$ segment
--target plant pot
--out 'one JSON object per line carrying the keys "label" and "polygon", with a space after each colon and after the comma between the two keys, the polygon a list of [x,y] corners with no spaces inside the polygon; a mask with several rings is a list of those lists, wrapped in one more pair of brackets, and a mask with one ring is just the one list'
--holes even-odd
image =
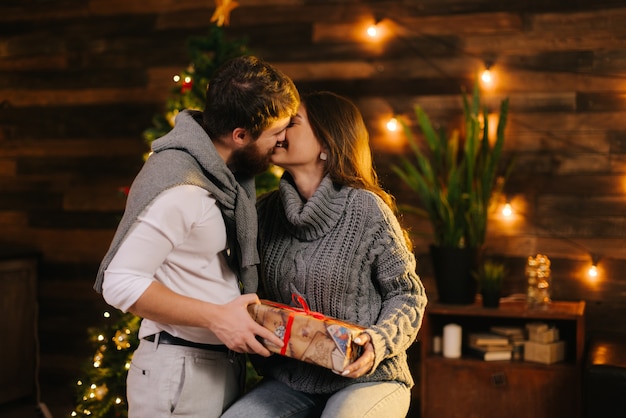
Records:
{"label": "plant pot", "polygon": [[498,308],[501,294],[501,292],[498,288],[493,290],[489,290],[481,291],[482,303],[483,307],[490,308]]}
{"label": "plant pot", "polygon": [[477,290],[477,284],[472,274],[478,264],[478,251],[473,248],[439,247],[430,245],[430,252],[433,265],[434,276],[440,303],[451,304],[471,304],[475,302]]}

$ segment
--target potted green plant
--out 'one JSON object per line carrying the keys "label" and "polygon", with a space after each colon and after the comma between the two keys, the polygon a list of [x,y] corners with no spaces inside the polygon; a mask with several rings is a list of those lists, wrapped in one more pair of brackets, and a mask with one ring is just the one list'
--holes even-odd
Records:
{"label": "potted green plant", "polygon": [[491,307],[496,308],[499,306],[499,302],[502,291],[502,287],[505,274],[505,267],[503,263],[497,262],[490,260],[485,260],[474,274],[475,277],[478,283],[479,290],[482,297],[482,305],[485,307]]}
{"label": "potted green plant", "polygon": [[505,137],[504,135],[508,113],[508,99],[501,101],[495,141],[491,145],[489,141],[488,110],[481,104],[479,86],[476,82],[470,99],[463,93],[464,135],[463,139],[458,129],[453,129],[449,135],[443,129],[435,130],[428,116],[420,106],[415,107],[416,120],[426,142],[426,149],[422,150],[408,124],[402,123],[414,158],[403,158],[391,168],[409,188],[417,194],[420,206],[400,205],[401,210],[414,212],[429,218],[433,231],[433,242],[430,248],[439,298],[440,302],[465,304],[474,302],[476,294],[476,284],[471,272],[476,269],[479,254],[485,243],[489,208],[494,195],[500,192],[511,165],[506,168],[503,175],[499,175]]}

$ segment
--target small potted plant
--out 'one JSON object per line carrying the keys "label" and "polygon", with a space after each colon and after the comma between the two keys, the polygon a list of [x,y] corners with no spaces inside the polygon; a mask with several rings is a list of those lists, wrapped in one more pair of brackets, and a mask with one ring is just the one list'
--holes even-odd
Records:
{"label": "small potted plant", "polygon": [[442,303],[465,304],[473,303],[476,295],[476,283],[472,275],[478,264],[486,236],[488,213],[493,196],[500,192],[511,166],[500,167],[504,142],[504,134],[508,113],[508,99],[501,101],[495,141],[492,145],[489,140],[488,111],[481,104],[478,83],[476,83],[471,98],[463,94],[464,125],[464,138],[456,128],[448,136],[444,130],[435,131],[428,116],[420,106],[415,107],[416,120],[426,142],[424,149],[419,145],[415,135],[407,125],[403,124],[413,154],[411,158],[403,158],[392,169],[409,188],[415,192],[420,206],[400,205],[400,209],[423,215],[429,219],[433,228],[433,241],[430,250],[439,299]]}
{"label": "small potted plant", "polygon": [[484,307],[498,308],[501,295],[503,282],[506,273],[504,264],[490,260],[485,260],[480,266],[479,270],[473,273],[477,281],[480,293],[482,297],[482,303]]}

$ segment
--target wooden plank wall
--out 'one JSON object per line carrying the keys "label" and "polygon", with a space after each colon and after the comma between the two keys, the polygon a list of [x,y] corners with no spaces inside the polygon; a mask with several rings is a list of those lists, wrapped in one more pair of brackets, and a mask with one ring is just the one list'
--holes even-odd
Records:
{"label": "wooden plank wall", "polygon": [[[493,110],[502,98],[510,97],[511,107],[505,152],[516,157],[516,168],[506,190],[517,214],[511,222],[493,214],[487,251],[509,262],[508,292],[523,292],[525,257],[543,252],[553,260],[554,298],[588,300],[590,333],[625,328],[624,324],[626,281],[621,273],[626,265],[626,117],[626,3],[615,0],[524,0],[513,2],[482,0],[329,1],[319,0],[240,0],[227,31],[229,36],[247,38],[254,52],[288,72],[302,90],[327,89],[347,95],[357,102],[369,123],[376,162],[384,184],[403,202],[414,201],[388,168],[407,147],[402,137],[385,132],[383,124],[393,113],[411,117],[413,105],[420,103],[442,128],[459,123],[461,87],[469,88],[486,63],[491,63],[496,85],[482,94]],[[139,2],[116,0],[30,0],[0,3],[0,241],[32,247],[42,253],[39,284],[41,356],[41,379],[49,385],[43,399],[61,409],[73,398],[72,380],[83,358],[92,354],[85,343],[87,326],[98,324],[105,305],[91,289],[97,265],[107,248],[125,201],[118,188],[128,185],[140,167],[146,147],[140,135],[165,102],[175,74],[189,64],[185,46],[188,37],[205,34],[215,3],[205,0],[146,0]],[[428,258],[428,226],[419,220],[405,219],[414,232],[420,270],[430,295],[435,295]],[[592,255],[600,257],[600,278],[593,284],[584,276]],[[381,39],[374,42],[364,36],[366,26],[380,20]]]}

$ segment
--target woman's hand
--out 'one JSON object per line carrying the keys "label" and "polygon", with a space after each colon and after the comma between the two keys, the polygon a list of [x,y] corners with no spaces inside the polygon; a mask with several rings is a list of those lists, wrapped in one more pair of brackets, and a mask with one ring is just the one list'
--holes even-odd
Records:
{"label": "woman's hand", "polygon": [[354,362],[346,367],[341,373],[342,376],[352,378],[357,378],[362,376],[371,371],[374,364],[375,357],[374,350],[369,334],[365,333],[361,333],[354,341],[357,345],[363,346],[363,351],[360,357]]}

